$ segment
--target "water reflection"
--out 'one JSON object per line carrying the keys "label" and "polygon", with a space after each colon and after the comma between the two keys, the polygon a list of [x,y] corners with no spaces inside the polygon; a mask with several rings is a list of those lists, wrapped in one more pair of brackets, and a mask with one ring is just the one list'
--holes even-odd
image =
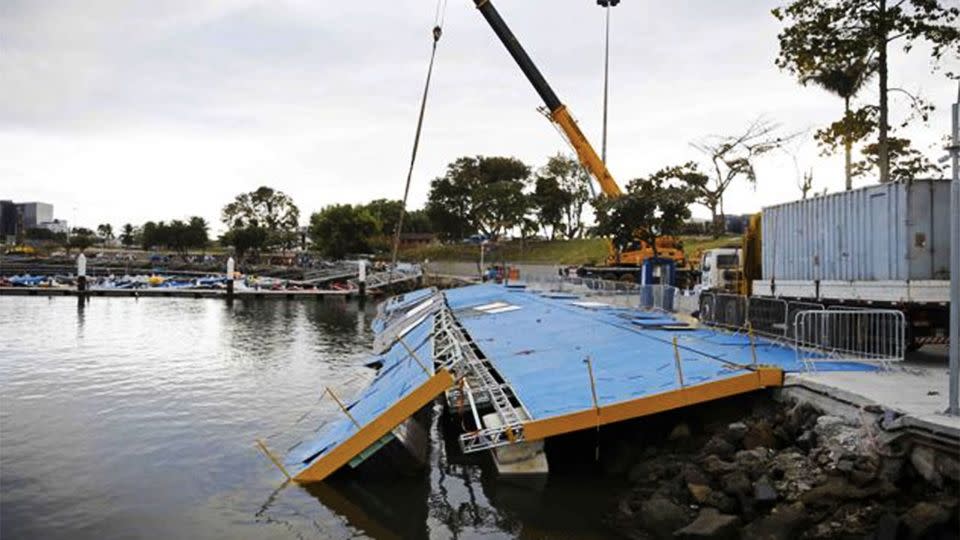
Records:
{"label": "water reflection", "polygon": [[[361,474],[339,475],[324,483],[305,487],[290,485],[272,495],[264,505],[259,516],[264,522],[279,523],[294,529],[302,516],[329,511],[342,520],[342,538],[358,532],[377,539],[410,538],[560,538],[592,540],[619,536],[604,525],[603,518],[610,511],[611,497],[621,486],[576,466],[581,471],[550,476],[507,479],[496,475],[486,455],[465,456],[459,452],[452,437],[444,437],[444,431],[450,428],[439,404],[434,407],[431,426],[432,442],[428,470],[414,475],[365,476]],[[296,502],[301,493],[314,498],[316,505],[313,512]]]}
{"label": "water reflection", "polygon": [[414,476],[361,478],[346,476],[318,487],[283,486],[283,476],[254,447],[254,440],[262,437],[277,454],[342,413],[320,393],[325,385],[348,397],[363,388],[374,373],[361,364],[373,338],[368,326],[375,307],[371,301],[363,310],[355,302],[235,300],[232,305],[219,300],[96,298],[78,304],[71,298],[0,297],[0,479],[0,538],[353,538],[365,535],[378,538],[530,537],[607,538],[602,523],[604,497],[583,497],[584,492],[602,493],[605,488],[589,475],[553,475],[545,487],[518,485],[495,479],[484,456],[461,456],[454,442],[444,444],[446,427],[438,407],[431,418],[432,445],[428,469]]}

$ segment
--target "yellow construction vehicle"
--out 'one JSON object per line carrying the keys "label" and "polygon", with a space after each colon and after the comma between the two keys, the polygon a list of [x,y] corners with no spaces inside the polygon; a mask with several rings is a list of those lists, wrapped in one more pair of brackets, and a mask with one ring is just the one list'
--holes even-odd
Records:
{"label": "yellow construction vehicle", "polygon": [[[597,181],[603,194],[609,197],[620,197],[623,192],[566,107],[557,96],[504,21],[490,0],[473,0],[476,6],[544,102],[547,115],[559,128],[575,151],[581,164]],[[588,272],[606,278],[633,281],[644,261],[654,256],[654,249],[644,241],[638,239],[623,251],[619,251],[610,243],[608,256],[604,266],[589,268]],[[672,260],[679,267],[685,266],[686,260],[681,242],[672,237],[663,237],[656,241],[657,256]]]}

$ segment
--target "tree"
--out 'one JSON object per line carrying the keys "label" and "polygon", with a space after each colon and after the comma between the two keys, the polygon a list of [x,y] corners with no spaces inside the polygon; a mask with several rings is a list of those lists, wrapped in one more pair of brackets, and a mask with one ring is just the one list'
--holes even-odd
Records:
{"label": "tree", "polygon": [[95,233],[89,229],[81,227],[72,228],[67,247],[76,249],[82,252],[94,244],[96,237]]}
{"label": "tree", "polygon": [[128,223],[123,226],[120,238],[122,245],[128,248],[132,247],[136,241],[137,231],[133,225]]}
{"label": "tree", "polygon": [[114,238],[113,230],[111,224],[107,223],[108,224],[101,224],[97,226],[97,235],[104,240],[110,240]]}
{"label": "tree", "polygon": [[376,199],[363,206],[378,222],[378,229],[380,235],[389,236],[395,234],[397,225],[399,223],[400,215],[403,210],[403,202],[399,200]]}
{"label": "tree", "polygon": [[533,196],[533,203],[539,218],[539,226],[543,228],[546,234],[549,226],[548,236],[552,241],[555,237],[558,229],[563,230],[565,211],[570,203],[571,195],[560,187],[556,177],[539,176],[536,180],[535,189]]}
{"label": "tree", "polygon": [[[892,136],[888,141],[889,177],[891,181],[908,181],[919,177],[930,176],[942,176],[942,169],[925,157],[922,153],[911,147],[911,142],[906,139]],[[879,143],[872,143],[863,149],[864,160],[854,163],[854,176],[861,175],[874,168],[879,168]]]}
{"label": "tree", "polygon": [[426,210],[421,209],[408,212],[404,222],[404,228],[406,232],[415,233],[430,233],[434,232],[431,220]]}
{"label": "tree", "polygon": [[310,219],[309,234],[315,248],[320,251],[323,255],[332,259],[343,259],[347,254],[368,252],[371,248],[371,239],[378,233],[379,225],[375,217],[364,207],[345,204],[327,206],[320,211],[312,214]]}
{"label": "tree", "polygon": [[685,181],[693,188],[696,195],[696,201],[708,208],[711,212],[714,237],[720,236],[725,226],[725,215],[723,205],[723,199],[727,189],[735,180],[742,178],[755,185],[757,181],[755,166],[756,159],[782,146],[796,135],[781,137],[776,134],[778,127],[759,117],[751,123],[741,134],[732,136],[714,136],[692,145],[709,159],[712,170],[708,176],[701,173],[693,163],[685,164],[680,171],[674,170],[675,174],[686,175]]}
{"label": "tree", "polygon": [[[802,200],[806,200],[809,194],[813,189],[813,182],[814,178],[812,169],[808,172],[803,173],[801,178],[798,181],[798,186],[801,191],[802,195]],[[849,187],[846,189],[850,189]]]}
{"label": "tree", "polygon": [[[449,165],[444,176],[432,181],[426,210],[438,232],[449,238],[462,238],[476,231],[489,236],[495,236],[518,224],[520,219],[517,214],[521,205],[521,196],[530,174],[530,168],[515,158],[478,156],[474,157],[461,157]],[[530,201],[524,201],[522,205],[528,205]]]}
{"label": "tree", "polygon": [[638,178],[628,183],[626,193],[617,198],[599,197],[593,203],[596,210],[598,234],[609,237],[619,253],[632,247],[636,240],[642,240],[652,247],[655,257],[657,253],[656,242],[658,237],[678,234],[691,214],[689,207],[696,197],[696,193],[689,185],[685,167],[667,167],[646,178]]}
{"label": "tree", "polygon": [[250,252],[257,253],[263,249],[267,242],[268,233],[266,229],[257,225],[245,225],[247,226],[233,228],[225,232],[220,238],[220,244],[232,246],[238,260],[243,260]]}
{"label": "tree", "polygon": [[208,230],[209,226],[204,218],[197,216],[191,216],[187,224],[187,243],[190,248],[205,250],[209,243]]}
{"label": "tree", "polygon": [[158,245],[157,230],[157,224],[152,221],[148,221],[142,226],[141,233],[141,245],[144,251],[149,251],[154,245]]}
{"label": "tree", "polygon": [[[957,24],[960,13],[960,7],[946,7],[946,3],[938,0],[897,0],[890,6],[886,0],[795,0],[785,7],[773,9],[773,16],[788,24],[778,36],[780,49],[777,65],[794,73],[802,80],[819,71],[849,64],[860,57],[869,65],[875,62],[879,80],[878,135],[876,152],[880,181],[884,183],[890,181],[890,129],[888,99],[890,91],[901,90],[889,88],[888,51],[890,44],[899,41],[905,53],[909,52],[919,40],[929,43],[934,66],[948,50],[960,56],[960,28]],[[913,109],[922,116],[929,113],[930,107],[911,96]]]}
{"label": "tree", "polygon": [[262,228],[267,232],[267,245],[282,245],[288,248],[296,236],[296,231],[299,225],[299,210],[288,195],[265,186],[263,186],[254,191],[238,195],[234,200],[222,209],[221,220],[228,229],[243,228],[252,226]]}
{"label": "tree", "polygon": [[46,228],[38,227],[36,228],[30,228],[25,231],[25,238],[28,240],[51,242],[62,244],[67,244],[67,235],[62,232],[55,232]]}
{"label": "tree", "polygon": [[499,180],[487,184],[478,189],[475,199],[475,207],[478,229],[491,238],[497,238],[517,227],[521,227],[532,206],[531,198],[523,192],[524,184],[514,180]]}
{"label": "tree", "polygon": [[591,180],[590,176],[577,160],[572,157],[558,153],[550,158],[545,166],[539,171],[538,176],[551,178],[555,179],[561,190],[567,194],[567,203],[563,210],[565,223],[563,229],[564,233],[569,240],[581,236],[585,229],[582,219],[583,210],[585,206],[591,199],[590,184]]}
{"label": "tree", "polygon": [[824,65],[801,81],[804,85],[811,82],[836,95],[844,100],[844,117],[824,130],[819,130],[815,136],[819,142],[829,150],[837,148],[836,140],[841,142],[844,149],[845,165],[845,190],[852,190],[852,144],[868,136],[875,124],[869,116],[870,109],[862,109],[857,115],[851,111],[851,99],[859,93],[875,72],[877,66],[865,57],[839,59],[835,65]]}

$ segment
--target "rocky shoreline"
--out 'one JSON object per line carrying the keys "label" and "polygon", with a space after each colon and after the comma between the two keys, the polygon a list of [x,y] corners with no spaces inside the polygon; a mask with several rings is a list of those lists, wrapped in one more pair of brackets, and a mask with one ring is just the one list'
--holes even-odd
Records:
{"label": "rocky shoreline", "polygon": [[957,450],[936,449],[905,440],[886,441],[878,427],[865,420],[857,426],[803,404],[778,403],[764,397],[747,405],[734,422],[721,418],[699,422],[682,419],[664,428],[660,438],[645,436],[628,450],[622,445],[611,452],[615,457],[604,467],[610,472],[626,474],[630,487],[617,498],[617,508],[607,519],[611,528],[629,538],[646,539],[667,538],[817,539],[822,538],[959,538],[958,485],[960,466]]}

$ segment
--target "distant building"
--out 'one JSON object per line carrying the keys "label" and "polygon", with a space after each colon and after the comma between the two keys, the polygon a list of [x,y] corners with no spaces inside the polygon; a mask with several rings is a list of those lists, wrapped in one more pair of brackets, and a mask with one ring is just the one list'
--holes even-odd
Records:
{"label": "distant building", "polygon": [[15,242],[18,231],[18,209],[16,204],[8,200],[0,200],[0,243],[6,244],[7,243],[11,244]]}
{"label": "distant building", "polygon": [[48,203],[36,202],[28,202],[26,203],[19,203],[16,205],[20,212],[22,219],[22,228],[25,230],[38,227],[39,224],[53,221],[53,205]]}
{"label": "distant building", "polygon": [[433,233],[416,233],[411,232],[407,233],[401,233],[400,238],[400,247],[405,248],[428,245],[436,241],[436,235]]}
{"label": "distant building", "polygon": [[69,234],[70,230],[66,220],[53,219],[55,220],[41,222],[37,224],[36,228],[41,228],[49,230],[55,233],[60,233]]}

